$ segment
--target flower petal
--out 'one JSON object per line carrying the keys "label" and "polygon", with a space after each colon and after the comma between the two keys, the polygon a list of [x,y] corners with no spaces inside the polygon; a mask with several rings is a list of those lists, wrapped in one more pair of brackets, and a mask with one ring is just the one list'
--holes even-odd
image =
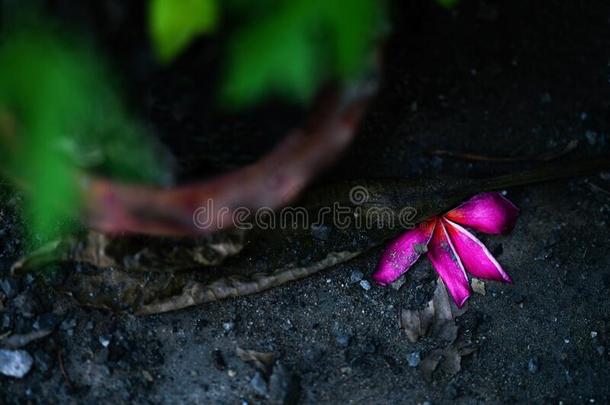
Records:
{"label": "flower petal", "polygon": [[514,204],[497,192],[484,192],[476,195],[456,208],[448,212],[445,217],[453,221],[481,232],[493,234],[503,234],[511,231],[515,224],[520,211]]}
{"label": "flower petal", "polygon": [[409,269],[426,249],[434,231],[436,220],[421,223],[413,229],[404,233],[389,244],[383,254],[376,270],[372,277],[378,284],[385,285],[389,285],[397,279]]}
{"label": "flower petal", "polygon": [[505,282],[512,283],[510,276],[505,272],[486,247],[473,235],[464,228],[457,224],[446,219],[442,219],[448,234],[458,255],[466,270],[475,277]]}
{"label": "flower petal", "polygon": [[439,220],[438,221],[428,248],[428,256],[433,266],[443,281],[458,308],[462,307],[470,295],[470,288],[465,270],[446,231],[443,221]]}

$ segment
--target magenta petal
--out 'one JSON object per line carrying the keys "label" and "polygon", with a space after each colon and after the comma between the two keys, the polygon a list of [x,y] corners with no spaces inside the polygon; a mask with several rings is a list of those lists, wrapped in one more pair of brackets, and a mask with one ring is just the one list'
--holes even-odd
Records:
{"label": "magenta petal", "polygon": [[481,232],[493,234],[503,234],[511,231],[515,224],[520,211],[514,204],[497,192],[484,192],[476,195],[456,208],[448,212],[445,217],[457,223],[474,229]]}
{"label": "magenta petal", "polygon": [[505,272],[486,247],[473,235],[461,226],[446,219],[443,219],[444,224],[451,241],[466,270],[475,277],[511,283],[512,281],[509,275]]}
{"label": "magenta petal", "polygon": [[377,268],[372,277],[378,284],[384,285],[388,285],[396,280],[409,269],[426,249],[426,247],[430,240],[435,227],[436,220],[432,220],[420,224],[413,229],[406,232],[391,242],[386,249],[383,254]]}
{"label": "magenta petal", "polygon": [[428,248],[428,256],[433,266],[443,281],[458,308],[462,307],[470,295],[470,288],[465,270],[446,231],[443,221],[438,220],[434,233]]}

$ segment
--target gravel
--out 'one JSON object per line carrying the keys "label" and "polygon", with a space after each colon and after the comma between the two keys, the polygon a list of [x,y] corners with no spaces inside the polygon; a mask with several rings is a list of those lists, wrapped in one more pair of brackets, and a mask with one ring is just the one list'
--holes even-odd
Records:
{"label": "gravel", "polygon": [[417,352],[412,352],[408,354],[407,359],[408,365],[411,367],[416,367],[420,364],[421,358],[421,354],[418,350]]}
{"label": "gravel", "polygon": [[31,355],[26,350],[10,350],[0,349],[0,373],[6,376],[17,378],[23,378],[31,369],[34,361]]}
{"label": "gravel", "polygon": [[[21,380],[0,375],[0,398],[17,403],[263,403],[250,381],[258,370],[235,357],[236,346],[277,353],[283,367],[262,375],[268,383],[268,402],[311,403],[448,403],[455,394],[458,402],[523,403],[610,401],[607,309],[610,305],[610,247],[607,242],[608,204],[606,195],[578,179],[509,189],[509,197],[522,210],[516,228],[508,235],[479,235],[488,247],[503,245],[498,260],[515,281],[511,286],[489,281],[487,296],[473,295],[459,321],[464,338],[479,350],[461,363],[461,371],[452,378],[439,369],[429,384],[407,363],[410,352],[428,353],[439,345],[433,333],[412,345],[399,328],[397,312],[406,305],[419,310],[430,297],[424,285],[435,276],[428,260],[419,260],[403,278],[400,290],[372,285],[365,295],[358,284],[372,274],[382,249],[373,249],[347,264],[325,269],[322,273],[257,295],[216,302],[161,315],[137,317],[77,306],[74,298],[52,292],[36,274],[33,283],[13,280],[8,271],[25,246],[13,209],[22,209],[23,202],[10,191],[0,203],[0,289],[9,288],[0,317],[0,333],[27,334],[43,314],[55,313],[62,323],[52,334],[24,348],[36,362]],[[610,2],[527,1],[497,2],[498,22],[481,21],[477,12],[481,2],[462,2],[454,12],[420,0],[397,3],[401,23],[393,28],[397,38],[388,40],[381,90],[353,144],[341,161],[318,179],[320,183],[331,179],[388,178],[416,179],[422,176],[484,177],[554,162],[469,162],[448,157],[432,166],[428,150],[445,149],[497,156],[516,156],[548,152],[574,138],[581,141],[578,148],[558,162],[605,151],[601,135],[609,133],[607,84],[604,75],[610,55]],[[128,32],[95,34],[97,29],[106,29],[103,9],[109,4],[131,4],[129,2],[53,2],[91,28],[94,37],[104,43],[131,88],[130,105],[150,127],[169,138],[185,131],[184,144],[205,120],[198,97],[207,92],[182,80],[189,57],[169,69],[150,68],[148,51],[136,58],[124,57],[129,49],[141,49],[143,27],[118,26]],[[178,127],[170,123],[159,100],[191,100],[194,112]],[[242,122],[236,124],[253,140],[265,132]],[[220,349],[228,366],[218,370],[211,352]],[[255,111],[257,119],[279,120],[276,107],[269,113]],[[592,178],[602,189],[610,190],[608,176]],[[600,134],[592,146],[583,135],[588,129]],[[538,94],[553,94],[553,103],[541,105]],[[234,142],[216,136],[217,151]],[[132,62],[149,75],[129,74]],[[539,357],[538,372],[530,374],[529,362]],[[97,337],[112,337],[112,343],[104,349]],[[354,271],[364,274],[356,283],[349,282]],[[320,348],[324,355],[305,355],[308,350]],[[113,53],[118,39],[123,46],[120,54]],[[587,111],[587,122],[580,121],[580,112]],[[571,344],[565,346],[562,340],[569,335]],[[243,251],[254,259],[258,252]],[[149,105],[140,98],[155,98]],[[435,95],[447,95],[441,102]],[[594,341],[590,331],[598,331]]]}

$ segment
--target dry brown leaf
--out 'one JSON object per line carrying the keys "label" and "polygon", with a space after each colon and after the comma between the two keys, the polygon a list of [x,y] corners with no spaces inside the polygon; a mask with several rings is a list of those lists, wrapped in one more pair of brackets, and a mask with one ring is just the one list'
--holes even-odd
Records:
{"label": "dry brown leaf", "polygon": [[99,268],[119,268],[123,271],[130,272],[171,272],[188,269],[199,266],[215,266],[221,264],[226,258],[236,255],[244,247],[244,230],[232,230],[204,237],[190,239],[150,238],[131,236],[111,237],[91,230],[84,236],[79,238],[71,237],[51,242],[16,262],[11,269],[14,274],[23,274],[27,272],[38,270],[47,265],[59,262],[75,262],[86,263]]}
{"label": "dry brown leaf", "polygon": [[419,338],[427,334],[432,326],[437,334],[443,339],[450,342],[454,341],[457,336],[457,327],[455,324],[455,317],[459,316],[466,311],[466,306],[460,309],[457,308],[449,296],[444,285],[440,279],[438,279],[436,288],[432,299],[426,305],[423,309],[414,310],[408,309],[402,309],[400,320],[400,327],[405,330],[408,339],[414,344]]}
{"label": "dry brown leaf", "polygon": [[249,350],[243,349],[238,346],[236,349],[236,353],[239,358],[243,361],[251,364],[265,374],[268,375],[272,370],[276,355],[272,352],[261,352],[253,350]]}
{"label": "dry brown leaf", "polygon": [[431,381],[435,370],[440,366],[441,368],[447,375],[452,376],[458,373],[461,369],[461,362],[462,358],[471,354],[477,349],[473,346],[460,341],[459,341],[457,342],[453,342],[442,348],[435,349],[424,358],[418,367],[423,376],[426,381]]}

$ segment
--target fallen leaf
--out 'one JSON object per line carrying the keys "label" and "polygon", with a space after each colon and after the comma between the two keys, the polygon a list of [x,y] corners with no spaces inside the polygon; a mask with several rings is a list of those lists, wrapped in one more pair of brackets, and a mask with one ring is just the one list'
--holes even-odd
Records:
{"label": "fallen leaf", "polygon": [[425,381],[431,381],[433,373],[437,368],[439,364],[443,358],[443,349],[435,349],[426,356],[421,362],[418,368],[424,377]]}
{"label": "fallen leaf", "polygon": [[271,372],[275,359],[275,353],[271,352],[260,352],[253,350],[248,350],[237,347],[236,352],[237,356],[243,361],[251,364],[262,372],[267,375]]}
{"label": "fallen leaf", "polygon": [[408,339],[414,344],[420,337],[426,335],[434,317],[434,306],[432,300],[427,303],[426,308],[419,310],[411,310],[403,309],[401,312],[400,327],[405,330]]}
{"label": "fallen leaf", "polygon": [[188,282],[183,285],[182,290],[163,298],[152,301],[138,307],[136,311],[137,315],[147,315],[172,311],[207,302],[233,297],[243,296],[261,292],[288,282],[298,280],[348,260],[358,255],[359,252],[342,251],[329,253],[325,256],[305,266],[296,267],[292,264],[267,272],[260,272],[243,275],[231,275],[219,278],[209,282]]}
{"label": "fallen leaf", "polygon": [[440,366],[443,372],[450,376],[457,374],[461,369],[461,362],[462,358],[471,354],[476,351],[476,347],[460,341],[449,343],[446,347],[434,349],[424,358],[418,367],[424,378],[428,382],[432,381],[433,375],[436,370]]}
{"label": "fallen leaf", "polygon": [[50,264],[62,262],[72,262],[87,263],[99,268],[119,268],[124,271],[135,272],[170,272],[189,269],[198,266],[215,266],[220,264],[227,258],[235,255],[243,249],[245,231],[240,230],[232,230],[189,240],[162,238],[153,239],[134,236],[111,237],[95,231],[89,231],[84,237],[76,238],[72,237],[50,242],[14,263],[11,270],[13,274],[20,275],[39,270]]}
{"label": "fallen leaf", "polygon": [[436,288],[432,299],[426,305],[423,309],[402,309],[400,319],[400,327],[405,330],[406,335],[410,342],[415,343],[421,337],[426,335],[432,326],[437,335],[446,341],[453,342],[457,336],[457,327],[455,324],[455,317],[462,315],[467,310],[466,306],[460,309],[458,309],[450,298],[442,281],[438,278]]}

